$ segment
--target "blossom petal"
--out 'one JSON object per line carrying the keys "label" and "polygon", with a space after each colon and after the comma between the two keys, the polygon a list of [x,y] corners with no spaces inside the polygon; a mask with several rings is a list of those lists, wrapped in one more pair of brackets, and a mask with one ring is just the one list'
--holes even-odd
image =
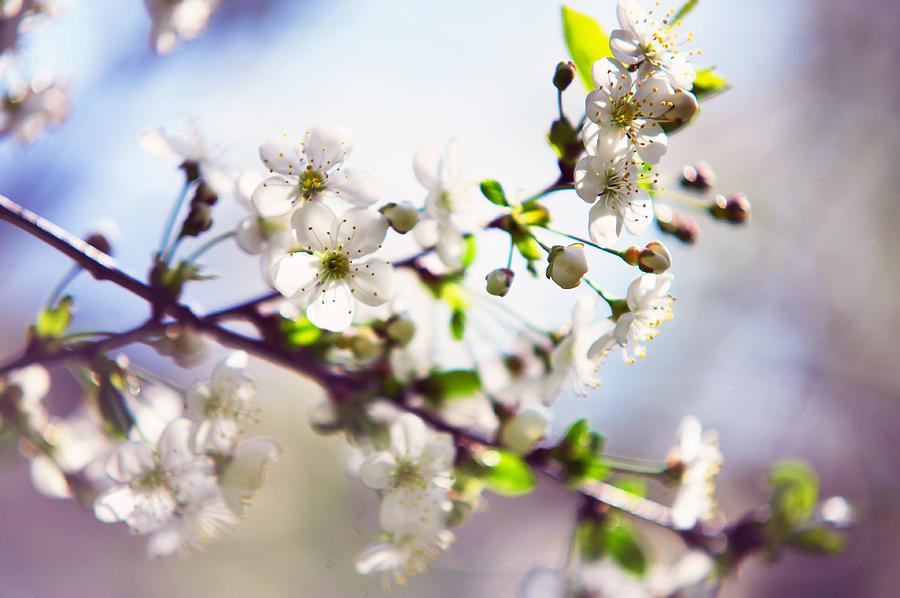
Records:
{"label": "blossom petal", "polygon": [[336,332],[346,330],[352,324],[354,307],[354,301],[347,284],[339,283],[320,290],[311,296],[306,311],[307,318],[317,327]]}
{"label": "blossom petal", "polygon": [[298,181],[281,175],[274,175],[266,178],[258,185],[251,197],[251,201],[254,207],[262,218],[271,218],[287,214],[293,206],[295,189]]}
{"label": "blossom petal", "polygon": [[643,233],[647,228],[651,222],[653,217],[653,210],[650,198],[642,191],[628,203],[623,212],[624,224],[627,231],[631,234],[637,235]]}
{"label": "blossom petal", "polygon": [[400,458],[418,458],[423,452],[426,443],[428,430],[424,422],[417,415],[407,413],[399,416],[392,424],[389,431],[391,444],[391,451]]}
{"label": "blossom petal", "polygon": [[665,132],[657,122],[653,121],[646,121],[640,131],[640,136],[635,139],[636,145],[635,149],[643,160],[650,164],[657,164],[661,158],[666,153],[667,147],[667,137]]}
{"label": "blossom petal", "polygon": [[260,158],[270,173],[294,176],[302,169],[301,158],[298,143],[285,135],[270,138],[260,146],[259,151]]}
{"label": "blossom petal", "polygon": [[613,30],[610,36],[610,49],[616,59],[625,64],[633,65],[640,62],[645,58],[640,47],[640,40],[632,32],[621,29]]}
{"label": "blossom petal", "polygon": [[379,522],[383,530],[393,533],[422,535],[436,531],[442,526],[443,513],[442,506],[445,498],[443,490],[433,487],[407,486],[393,489],[387,492],[382,500],[379,517]]}
{"label": "blossom petal", "polygon": [[361,208],[356,208],[346,211],[342,216],[336,238],[343,248],[353,259],[369,254],[379,248],[384,240],[390,222],[381,214],[373,210]]}
{"label": "blossom petal", "polygon": [[346,159],[353,146],[353,138],[352,131],[347,127],[328,122],[319,122],[310,127],[302,144],[302,151],[306,156],[310,164],[317,170],[323,173],[340,164]]}
{"label": "blossom petal", "polygon": [[402,564],[402,558],[398,552],[392,546],[385,544],[377,544],[367,548],[358,558],[356,562],[356,568],[357,572],[364,575],[376,571],[387,571],[396,568]]}
{"label": "blossom petal", "polygon": [[274,266],[272,278],[273,287],[280,293],[286,297],[305,297],[315,289],[318,281],[318,269],[319,261],[316,257],[300,252],[284,255]]}
{"label": "blossom petal", "polygon": [[112,454],[107,464],[107,474],[114,480],[121,483],[128,483],[144,473],[152,470],[155,465],[154,453],[151,447],[141,442],[128,441],[122,444]]}
{"label": "blossom petal", "polygon": [[266,244],[266,240],[263,235],[259,223],[258,217],[254,215],[247,217],[240,222],[236,230],[236,241],[242,250],[251,255],[259,255],[265,250]]}
{"label": "blossom petal", "polygon": [[173,469],[179,467],[192,459],[194,455],[189,446],[192,423],[190,419],[182,417],[172,421],[167,425],[160,438],[158,448],[160,464],[164,469]]}
{"label": "blossom petal", "polygon": [[395,290],[395,275],[394,268],[383,259],[374,257],[360,263],[353,261],[350,278],[346,281],[355,299],[367,305],[374,306],[381,305],[392,298]]}
{"label": "blossom petal", "polygon": [[428,144],[422,144],[417,149],[414,158],[413,168],[416,179],[426,188],[430,190],[434,189],[438,189],[442,186],[440,176],[442,158],[440,150],[435,146]]}
{"label": "blossom petal", "polygon": [[621,233],[623,223],[622,219],[617,210],[614,210],[608,207],[605,201],[598,201],[591,209],[589,213],[589,236],[595,242],[605,247],[610,247],[618,238]]}
{"label": "blossom petal", "polygon": [[330,176],[327,186],[329,192],[333,192],[338,197],[350,203],[360,206],[369,206],[377,201],[379,192],[378,183],[374,176],[365,170],[345,168]]}
{"label": "blossom petal", "polygon": [[393,474],[397,467],[397,463],[392,453],[385,451],[381,451],[368,456],[362,463],[359,468],[359,476],[362,482],[369,488],[379,490],[388,488],[391,484]]}
{"label": "blossom petal", "polygon": [[320,201],[310,201],[296,210],[291,216],[291,226],[294,231],[299,246],[304,249],[317,252],[325,251],[338,245],[340,222],[332,210]]}
{"label": "blossom petal", "polygon": [[128,486],[120,486],[109,489],[99,496],[95,501],[93,507],[95,517],[100,521],[109,523],[114,522],[121,521],[127,518],[135,511],[137,500],[136,493]]}

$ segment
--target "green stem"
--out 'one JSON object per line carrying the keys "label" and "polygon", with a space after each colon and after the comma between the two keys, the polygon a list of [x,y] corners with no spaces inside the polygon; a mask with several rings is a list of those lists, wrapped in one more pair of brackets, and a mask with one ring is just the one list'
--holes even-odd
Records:
{"label": "green stem", "polygon": [[103,331],[84,331],[63,336],[60,340],[64,343],[68,341],[78,340],[84,338],[88,338],[100,336],[110,337],[115,336],[116,333]]}
{"label": "green stem", "polygon": [[178,387],[146,369],[133,363],[129,363],[127,370],[136,377],[144,381],[164,387],[172,391],[179,396],[184,397],[186,393],[184,389]]}
{"label": "green stem", "polygon": [[565,118],[562,103],[562,90],[558,90],[557,99],[559,118],[561,120],[565,120]]}
{"label": "green stem", "polygon": [[654,463],[649,463],[627,458],[605,455],[602,459],[603,463],[613,470],[619,473],[623,473],[648,476],[656,476],[663,475],[667,468]]}
{"label": "green stem", "polygon": [[655,199],[659,196],[664,196],[660,199],[669,203],[675,203],[706,212],[711,204],[707,201],[702,200],[683,194],[663,189],[658,189],[647,192]]}
{"label": "green stem", "polygon": [[568,183],[560,184],[554,183],[543,190],[525,199],[522,203],[539,199],[556,191],[569,190],[574,189],[574,184]]}
{"label": "green stem", "polygon": [[177,249],[181,243],[186,237],[182,236],[178,236],[174,241],[164,255],[163,260],[167,266],[168,265]]}
{"label": "green stem", "polygon": [[539,226],[543,229],[568,238],[603,251],[621,258],[623,258],[623,253],[613,249],[601,246],[593,242],[574,235],[545,226]]}
{"label": "green stem", "polygon": [[592,289],[612,308],[613,308],[615,300],[608,297],[605,293],[586,277],[582,277],[582,280]]}
{"label": "green stem", "polygon": [[[173,228],[178,215],[185,200],[192,182],[188,180],[183,187],[171,210],[165,227],[162,236],[159,249],[161,256],[165,251],[169,244]],[[167,253],[171,256],[171,250]]]}
{"label": "green stem", "polygon": [[506,270],[510,269],[514,251],[515,245],[513,238],[513,235],[510,235],[510,245],[508,258],[506,266]]}
{"label": "green stem", "polygon": [[236,232],[234,231],[228,231],[230,232],[223,233],[211,239],[199,247],[184,260],[187,265],[191,265],[194,261],[209,249],[223,241],[235,236]]}
{"label": "green stem", "polygon": [[82,268],[79,264],[75,264],[63,277],[57,284],[51,293],[45,305],[47,309],[52,308],[55,304],[65,288],[71,283],[82,270]]}

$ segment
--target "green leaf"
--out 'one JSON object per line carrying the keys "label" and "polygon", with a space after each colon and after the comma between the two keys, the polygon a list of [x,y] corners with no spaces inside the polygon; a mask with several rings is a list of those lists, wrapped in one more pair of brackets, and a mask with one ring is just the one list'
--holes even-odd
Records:
{"label": "green leaf", "polygon": [[712,67],[696,70],[696,78],[693,84],[692,93],[699,99],[706,97],[725,91],[731,87],[729,83]]}
{"label": "green leaf", "polygon": [[516,247],[524,258],[528,260],[535,260],[540,259],[542,255],[540,246],[531,236],[518,236],[515,240]]}
{"label": "green leaf", "polygon": [[575,530],[574,539],[575,544],[583,561],[588,562],[592,562],[602,559],[606,552],[606,531],[603,519],[591,518],[582,518],[578,523]]}
{"label": "green leaf", "polygon": [[515,216],[516,221],[525,226],[545,226],[549,224],[550,220],[550,216],[548,210],[542,205],[535,200],[531,200],[521,205]]}
{"label": "green leaf", "polygon": [[34,332],[38,338],[45,339],[58,339],[62,337],[70,325],[72,318],[72,311],[74,304],[74,299],[67,295],[60,300],[55,306],[44,309],[38,315],[34,327]]}
{"label": "green leaf", "polygon": [[788,545],[802,552],[819,555],[834,555],[843,552],[846,546],[846,538],[843,534],[825,525],[818,525],[797,532],[790,537],[787,542]]}
{"label": "green leaf", "polygon": [[477,247],[474,235],[468,235],[464,237],[464,250],[461,258],[462,268],[465,269],[469,267],[473,262],[477,253]]}
{"label": "green leaf", "polygon": [[481,191],[486,198],[493,203],[500,206],[510,206],[502,187],[498,181],[489,179],[481,182],[480,187]]}
{"label": "green leaf", "polygon": [[813,513],[818,499],[819,484],[816,472],[807,464],[797,461],[787,461],[775,465],[770,472],[770,484],[772,488],[770,503],[772,510],[772,521],[786,528],[784,531],[792,531],[803,525]]}
{"label": "green leaf", "polygon": [[450,371],[436,372],[430,376],[426,382],[430,386],[437,390],[442,398],[454,398],[467,397],[481,390],[481,384],[480,379],[476,371],[472,370],[448,370]]}
{"label": "green leaf", "polygon": [[688,0],[676,13],[672,19],[668,22],[673,23],[681,19],[687,15],[697,6],[698,0]]}
{"label": "green leaf", "polygon": [[637,539],[634,531],[624,525],[617,525],[608,529],[605,534],[606,548],[609,555],[621,568],[639,577],[643,577],[647,568],[647,559]]}
{"label": "green leaf", "polygon": [[602,461],[602,454],[605,441],[604,437],[591,429],[586,419],[580,419],[570,426],[564,437],[553,451],[553,455],[566,469],[567,476],[570,482],[575,482],[587,479],[599,480],[609,476],[609,469]]}
{"label": "green leaf", "polygon": [[451,312],[450,327],[451,333],[454,339],[459,340],[463,338],[465,332],[466,318],[466,312],[460,309],[456,309]]}
{"label": "green leaf", "polygon": [[281,331],[285,342],[288,346],[293,347],[305,346],[313,344],[320,338],[322,331],[308,320],[305,316],[301,315],[296,320],[282,319],[280,325]]}
{"label": "green leaf", "polygon": [[595,61],[612,56],[609,46],[609,39],[596,20],[567,6],[562,6],[562,21],[565,40],[567,47],[583,83],[589,91],[595,88],[591,75],[591,68]]}
{"label": "green leaf", "polygon": [[521,456],[513,452],[500,449],[486,449],[476,457],[478,465],[482,468],[481,477],[489,490],[505,496],[516,496],[530,493],[536,486],[536,482],[530,468]]}
{"label": "green leaf", "polygon": [[618,477],[610,483],[611,484],[625,491],[640,497],[645,497],[647,492],[647,485],[644,479],[632,477]]}

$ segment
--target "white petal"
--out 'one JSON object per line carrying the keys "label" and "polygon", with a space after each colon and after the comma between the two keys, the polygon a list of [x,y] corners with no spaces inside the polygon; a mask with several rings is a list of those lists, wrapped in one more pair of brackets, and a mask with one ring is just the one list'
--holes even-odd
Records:
{"label": "white petal", "polygon": [[647,20],[647,13],[637,0],[619,0],[617,7],[617,17],[621,27],[633,33],[637,33],[643,29]]}
{"label": "white petal", "polygon": [[355,299],[367,305],[374,306],[381,305],[392,298],[395,290],[395,274],[393,266],[379,258],[371,258],[358,264],[355,260],[352,264],[350,278],[346,280]]}
{"label": "white petal", "polygon": [[31,460],[30,469],[30,478],[33,486],[43,495],[49,498],[70,498],[72,494],[64,474],[52,459],[44,455],[39,455]]}
{"label": "white petal", "polygon": [[588,359],[596,362],[605,357],[607,353],[617,345],[613,332],[608,332],[597,339],[589,348],[587,354]]}
{"label": "white petal", "polygon": [[574,181],[577,194],[587,203],[593,203],[599,194],[605,190],[605,177],[598,172],[593,166],[594,161],[591,156],[584,156],[577,162],[574,173]]}
{"label": "white petal", "polygon": [[107,464],[107,473],[113,480],[123,483],[128,483],[143,474],[152,470],[155,466],[155,460],[153,450],[144,443],[128,441],[122,444],[112,454]]}
{"label": "white petal", "polygon": [[375,571],[387,571],[396,568],[402,564],[402,558],[399,554],[392,546],[385,544],[379,544],[368,547],[359,557],[356,562],[356,568],[357,572],[364,575]]}
{"label": "white petal", "polygon": [[305,297],[315,289],[318,281],[317,277],[319,264],[319,258],[300,252],[284,255],[274,266],[272,279],[273,287],[280,293],[286,297]]}
{"label": "white petal", "polygon": [[395,488],[387,492],[383,498],[380,511],[379,522],[383,530],[393,533],[422,535],[435,532],[442,527],[443,514],[442,505],[445,497],[442,491],[433,487],[424,488],[417,486]]}
{"label": "white petal", "polygon": [[443,167],[448,185],[448,188],[453,188],[462,182],[463,173],[462,156],[462,150],[461,145],[457,140],[453,139],[448,146],[446,158],[444,162]]}
{"label": "white petal", "polygon": [[308,130],[303,143],[302,149],[313,167],[323,173],[340,164],[346,159],[353,146],[353,138],[351,129],[328,122],[321,122],[313,125]]}
{"label": "white petal", "polygon": [[654,121],[646,121],[640,131],[640,135],[636,140],[635,149],[643,160],[650,164],[657,164],[667,149],[667,138],[666,134],[658,123]]}
{"label": "white petal", "polygon": [[345,168],[329,176],[327,187],[328,191],[333,193],[338,197],[350,203],[360,206],[369,206],[377,201],[379,192],[377,180],[367,171],[356,169]]}
{"label": "white petal", "polygon": [[399,416],[392,424],[389,431],[391,443],[391,451],[400,458],[418,459],[422,454],[426,444],[428,429],[423,421],[417,415],[406,413]]}
{"label": "white petal", "polygon": [[359,476],[362,482],[369,488],[379,490],[388,488],[391,484],[393,473],[396,471],[397,463],[394,457],[390,452],[385,451],[381,451],[368,456],[362,463],[359,468]]}
{"label": "white petal", "polygon": [[239,224],[236,230],[236,241],[241,249],[251,255],[257,255],[262,253],[266,247],[266,240],[263,235],[259,225],[259,221],[257,216],[253,215],[242,220]]}
{"label": "white petal", "polygon": [[442,158],[440,150],[436,147],[432,145],[420,145],[417,149],[415,154],[413,167],[416,178],[423,186],[430,190],[437,189],[441,187],[440,173]]}
{"label": "white petal", "polygon": [[589,215],[589,235],[592,240],[602,246],[609,247],[617,240],[621,232],[623,221],[618,211],[608,208],[605,201],[598,201],[591,209]]}
{"label": "white petal", "polygon": [[320,201],[310,201],[293,212],[291,219],[291,225],[298,243],[303,249],[319,252],[334,248],[341,242],[338,238],[340,223],[332,210]]}
{"label": "white petal", "polygon": [[353,259],[366,255],[378,249],[383,242],[390,222],[381,214],[373,210],[361,208],[356,208],[346,211],[342,216],[337,236],[338,241]]}
{"label": "white petal", "polygon": [[145,132],[139,138],[139,144],[143,149],[152,155],[160,157],[167,157],[174,153],[172,148],[164,132],[163,128],[159,127]]}
{"label": "white petal", "polygon": [[293,206],[295,192],[297,184],[296,179],[287,178],[282,175],[273,175],[265,179],[258,185],[251,198],[251,202],[262,218],[271,218],[287,214]]}
{"label": "white petal", "polygon": [[271,172],[279,174],[295,176],[303,167],[299,150],[298,143],[285,135],[272,138],[259,147],[259,155],[266,168]]}
{"label": "white petal", "polygon": [[347,284],[341,282],[330,287],[317,290],[310,298],[306,311],[307,318],[315,325],[320,328],[336,332],[346,330],[352,324],[354,307],[354,301]]}
{"label": "white petal", "polygon": [[120,486],[108,490],[96,498],[93,507],[94,513],[96,518],[103,522],[111,522],[122,521],[131,515],[136,508],[137,500],[135,493],[129,486]]}
{"label": "white petal", "polygon": [[159,440],[158,450],[160,465],[167,470],[179,467],[195,457],[189,446],[192,423],[188,418],[181,417],[169,423]]}
{"label": "white petal", "polygon": [[610,36],[610,49],[616,59],[626,64],[632,65],[637,63],[644,59],[643,53],[640,47],[640,40],[632,32],[621,29],[613,30]]}
{"label": "white petal", "polygon": [[648,196],[641,190],[629,203],[625,208],[623,212],[623,216],[626,230],[631,234],[637,235],[643,233],[652,221],[653,213],[652,203]]}
{"label": "white petal", "polygon": [[441,433],[434,435],[432,439],[427,443],[424,449],[421,460],[422,466],[430,474],[435,475],[448,472],[452,467],[456,454],[456,448],[451,436],[448,434]]}

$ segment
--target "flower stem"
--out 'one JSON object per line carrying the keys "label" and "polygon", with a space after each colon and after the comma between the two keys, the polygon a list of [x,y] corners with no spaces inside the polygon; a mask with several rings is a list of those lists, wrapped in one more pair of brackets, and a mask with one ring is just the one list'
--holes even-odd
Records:
{"label": "flower stem", "polygon": [[593,242],[574,235],[545,226],[539,226],[543,229],[568,238],[603,251],[621,258],[623,258],[623,253],[613,249],[601,246]]}
{"label": "flower stem", "polygon": [[210,249],[223,241],[235,236],[236,232],[234,231],[228,231],[230,232],[223,233],[209,240],[194,251],[184,260],[187,265],[191,265],[197,258]]}
{"label": "flower stem", "polygon": [[610,298],[599,288],[591,281],[586,277],[582,277],[582,280],[592,289],[613,309],[613,303],[615,300]]}
{"label": "flower stem", "polygon": [[510,234],[510,245],[508,258],[506,268],[508,270],[510,269],[514,251],[515,245],[513,235]]}
{"label": "flower stem", "polygon": [[57,301],[64,290],[76,277],[82,270],[82,267],[78,264],[75,264],[62,278],[57,284],[49,296],[45,305],[45,308],[51,308]]}
{"label": "flower stem", "polygon": [[656,189],[649,192],[654,199],[661,195],[663,200],[669,203],[675,202],[700,211],[706,212],[710,205],[710,202],[695,198],[684,194],[671,191],[664,189]]}
{"label": "flower stem", "polygon": [[604,455],[602,459],[603,463],[616,472],[648,476],[652,477],[664,474],[666,468],[655,463],[648,463],[633,459],[613,456],[608,455]]}
{"label": "flower stem", "polygon": [[[191,185],[191,181],[187,181],[183,187],[171,210],[165,227],[162,236],[158,253],[163,254],[168,246],[169,242],[175,222]],[[168,253],[170,256],[172,252],[171,248]]]}

